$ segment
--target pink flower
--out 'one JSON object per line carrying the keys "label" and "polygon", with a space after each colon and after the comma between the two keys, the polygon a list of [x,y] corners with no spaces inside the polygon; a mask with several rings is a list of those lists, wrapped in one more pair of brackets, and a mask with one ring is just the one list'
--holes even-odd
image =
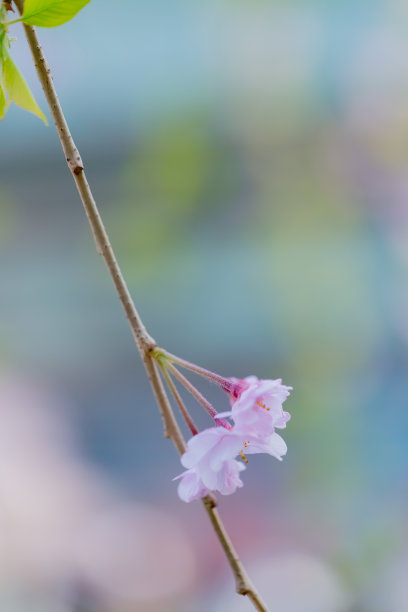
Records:
{"label": "pink flower", "polygon": [[265,453],[269,454],[281,461],[283,456],[286,455],[287,449],[286,443],[280,435],[276,433],[274,433],[269,436],[253,435],[247,435],[247,438],[244,443],[243,456],[250,454]]}
{"label": "pink flower", "polygon": [[231,412],[219,414],[220,417],[230,416],[234,421],[234,431],[239,432],[245,432],[250,437],[267,439],[274,434],[275,428],[286,428],[286,423],[290,418],[290,414],[282,410],[282,404],[289,395],[291,388],[283,385],[281,379],[273,380],[260,380],[254,376],[250,376],[242,380],[230,379],[234,386],[230,396],[232,404]]}
{"label": "pink flower", "polygon": [[245,469],[245,465],[235,459],[240,453],[243,460],[247,461],[245,454],[267,453],[281,460],[287,451],[286,442],[275,432],[275,428],[285,428],[290,417],[289,413],[283,411],[282,404],[288,396],[291,388],[283,385],[281,380],[259,380],[254,375],[241,380],[228,378],[228,390],[232,405],[231,411],[217,415],[216,418],[231,417],[235,425],[229,429],[222,426],[213,427],[200,432],[188,441],[187,450],[181,458],[181,463],[187,470],[176,479],[180,479],[178,494],[182,500],[188,502],[203,497],[211,491],[217,491],[225,495],[232,494],[238,488],[243,486],[239,473]]}
{"label": "pink flower", "polygon": [[189,502],[202,497],[212,491],[218,491],[224,495],[232,494],[238,488],[244,486],[238,474],[245,469],[245,465],[234,459],[244,447],[245,442],[242,435],[235,434],[234,430],[229,430],[223,427],[213,427],[202,431],[188,440],[187,450],[181,458],[182,465],[189,469],[176,478],[181,479],[178,489],[178,494],[183,501]]}

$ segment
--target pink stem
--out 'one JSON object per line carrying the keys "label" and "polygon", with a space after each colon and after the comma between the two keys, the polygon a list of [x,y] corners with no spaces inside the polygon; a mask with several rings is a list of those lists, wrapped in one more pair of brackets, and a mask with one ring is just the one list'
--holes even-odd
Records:
{"label": "pink stem", "polygon": [[230,423],[226,420],[221,418],[217,418],[218,413],[208,401],[188,380],[181,372],[170,363],[167,363],[165,367],[169,369],[171,372],[195,398],[205,409],[216,422],[217,424],[221,425],[227,429],[231,429],[232,427]]}
{"label": "pink stem", "polygon": [[220,386],[227,392],[233,391],[234,385],[230,380],[206,369],[196,365],[188,361],[178,357],[162,349],[159,349],[162,354],[171,362],[175,363],[180,366],[206,378],[210,380],[214,383]]}
{"label": "pink stem", "polygon": [[175,386],[163,363],[159,360],[159,365],[165,379],[167,383],[184,418],[193,436],[197,434],[198,430],[193,420],[185,406],[182,399]]}

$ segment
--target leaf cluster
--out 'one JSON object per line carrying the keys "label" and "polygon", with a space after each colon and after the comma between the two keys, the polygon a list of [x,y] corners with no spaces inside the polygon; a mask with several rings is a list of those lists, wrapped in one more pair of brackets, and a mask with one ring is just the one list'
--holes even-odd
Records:
{"label": "leaf cluster", "polygon": [[0,119],[4,118],[7,110],[12,102],[33,113],[47,123],[46,117],[39,107],[24,78],[11,57],[10,52],[10,43],[13,39],[8,36],[8,27],[19,22],[32,26],[49,27],[54,27],[64,24],[75,16],[91,0],[25,0],[23,13],[20,18],[12,21],[7,20],[7,10],[11,7],[5,1],[0,0]]}

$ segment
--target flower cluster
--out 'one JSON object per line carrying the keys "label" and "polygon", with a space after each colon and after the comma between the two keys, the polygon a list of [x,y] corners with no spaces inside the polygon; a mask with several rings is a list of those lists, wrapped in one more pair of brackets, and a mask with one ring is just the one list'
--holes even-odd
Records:
{"label": "flower cluster", "polygon": [[[227,427],[219,425],[199,432],[188,441],[187,450],[181,458],[181,463],[187,470],[175,479],[180,479],[178,494],[183,501],[189,502],[202,497],[212,491],[217,491],[227,496],[243,485],[239,473],[245,469],[247,461],[245,454],[267,453],[281,460],[287,450],[285,442],[274,430],[285,428],[290,416],[281,406],[290,393],[291,388],[283,385],[281,380],[259,380],[253,375],[242,380],[228,379],[225,388],[229,394],[232,406],[230,411],[217,415],[216,419],[231,418],[234,424]],[[239,454],[243,462],[236,459]]]}

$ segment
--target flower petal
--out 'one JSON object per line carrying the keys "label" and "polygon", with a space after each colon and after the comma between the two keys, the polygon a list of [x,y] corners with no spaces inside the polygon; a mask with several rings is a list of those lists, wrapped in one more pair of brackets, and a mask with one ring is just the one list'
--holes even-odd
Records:
{"label": "flower petal", "polygon": [[212,427],[200,432],[189,440],[187,446],[187,451],[182,455],[181,460],[182,465],[187,468],[193,467],[200,461],[201,461],[208,451],[216,445],[221,435],[227,430],[222,427]]}
{"label": "flower petal", "polygon": [[176,478],[181,478],[178,488],[178,494],[180,499],[188,503],[194,500],[202,497],[209,493],[209,490],[205,488],[205,487],[195,471],[193,470],[188,470],[178,477]]}
{"label": "flower petal", "polygon": [[245,469],[245,465],[235,460],[231,460],[224,465],[222,472],[219,472],[218,478],[217,489],[221,494],[225,495],[229,495],[235,492],[236,488],[240,488],[244,485],[239,476],[239,472]]}
{"label": "flower petal", "polygon": [[244,441],[244,435],[237,435],[232,431],[225,430],[225,435],[221,437],[216,446],[212,450],[209,460],[209,467],[216,472],[220,470],[224,462],[235,458],[243,447]]}
{"label": "flower petal", "polygon": [[282,460],[282,457],[286,454],[287,450],[287,446],[281,435],[274,433],[267,438],[251,439],[247,445],[245,449],[245,454],[267,453],[275,457],[279,460]]}

